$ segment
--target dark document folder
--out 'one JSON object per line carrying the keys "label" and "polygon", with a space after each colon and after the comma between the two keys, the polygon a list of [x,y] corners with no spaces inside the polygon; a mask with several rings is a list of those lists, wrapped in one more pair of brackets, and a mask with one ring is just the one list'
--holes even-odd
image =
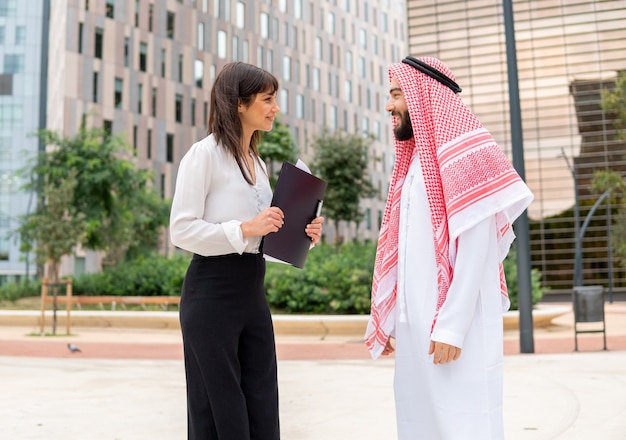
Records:
{"label": "dark document folder", "polygon": [[305,228],[319,213],[326,189],[327,183],[320,179],[288,162],[284,162],[275,188],[271,205],[281,208],[284,214],[284,224],[279,231],[265,235],[263,249],[264,254],[299,268],[303,268],[311,243],[310,239],[305,232]]}

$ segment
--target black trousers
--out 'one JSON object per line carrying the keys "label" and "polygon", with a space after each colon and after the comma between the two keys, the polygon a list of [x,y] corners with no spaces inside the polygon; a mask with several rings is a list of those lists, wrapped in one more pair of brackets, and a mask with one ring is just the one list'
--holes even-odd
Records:
{"label": "black trousers", "polygon": [[206,257],[194,255],[187,271],[183,285],[180,307],[180,318],[183,340],[187,386],[188,440],[279,440],[277,368],[273,327],[264,287],[265,261],[261,254],[231,254],[226,256]]}

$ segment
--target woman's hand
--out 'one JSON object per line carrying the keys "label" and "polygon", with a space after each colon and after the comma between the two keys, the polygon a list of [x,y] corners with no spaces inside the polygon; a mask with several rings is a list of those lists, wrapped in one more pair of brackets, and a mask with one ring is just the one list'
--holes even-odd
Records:
{"label": "woman's hand", "polygon": [[306,226],[305,231],[307,235],[311,240],[312,244],[316,244],[320,241],[322,233],[322,226],[324,221],[324,217],[316,217],[311,223]]}
{"label": "woman's hand", "polygon": [[252,219],[241,223],[242,234],[244,238],[251,236],[264,236],[272,232],[276,232],[284,225],[284,215],[281,209],[277,207],[270,207],[263,210]]}

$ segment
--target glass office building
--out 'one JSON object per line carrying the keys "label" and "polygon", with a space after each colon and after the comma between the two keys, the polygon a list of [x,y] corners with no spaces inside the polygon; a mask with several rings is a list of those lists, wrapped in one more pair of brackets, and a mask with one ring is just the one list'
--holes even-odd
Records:
{"label": "glass office building", "polygon": [[23,276],[34,274],[34,267],[29,262],[30,258],[19,252],[19,241],[12,233],[19,225],[20,216],[35,209],[36,195],[25,193],[19,190],[24,183],[18,176],[18,171],[26,166],[29,158],[34,157],[42,146],[33,134],[45,126],[47,52],[45,48],[47,28],[48,0],[31,0],[27,2],[14,0],[0,0],[0,284],[9,280],[20,280]]}
{"label": "glass office building", "polygon": [[[20,86],[40,100],[20,109],[21,114],[2,112],[0,116],[17,125],[44,107],[45,127],[68,136],[75,134],[85,116],[88,126],[102,127],[124,136],[133,149],[133,159],[139,167],[152,169],[156,177],[155,184],[164,198],[172,198],[178,163],[192,144],[206,135],[210,89],[217,73],[229,61],[249,62],[273,72],[281,84],[278,99],[281,110],[280,120],[289,126],[305,163],[313,159],[311,139],[325,127],[353,133],[372,134],[375,138],[370,152],[371,162],[369,174],[379,191],[376,197],[363,201],[364,222],[359,227],[359,238],[376,239],[386,197],[387,183],[393,164],[391,123],[384,110],[388,88],[386,66],[406,53],[406,1],[324,0],[66,0],[49,2],[49,32],[40,18],[34,25],[39,36],[44,28],[48,64],[47,91]],[[0,26],[4,23],[3,12],[24,21],[34,20],[35,1],[0,0]],[[15,194],[16,188],[1,186],[0,191],[0,235],[10,229],[6,219],[28,211],[24,206],[7,207],[6,197],[23,198]],[[97,254],[80,251],[64,263],[64,273],[98,270],[99,262]],[[23,58],[16,59],[4,44],[4,76],[18,64],[35,78],[38,65],[31,64],[32,52],[21,51]],[[25,133],[37,129],[36,120],[29,120],[33,127],[22,127],[9,148],[0,146],[3,170],[7,162],[13,170],[18,164],[7,156],[17,157],[15,142],[25,140]],[[17,265],[21,256],[17,248],[0,240],[0,255]],[[17,31],[14,24],[4,24],[4,40],[12,43]],[[341,225],[342,233],[354,238],[355,226]],[[330,221],[325,232],[331,235],[334,229]],[[166,249],[170,241],[166,232],[163,241]],[[35,50],[40,53],[43,47],[40,40]],[[4,272],[0,258],[0,274]]]}
{"label": "glass office building", "polygon": [[[543,272],[544,282],[555,293],[572,291],[576,208],[578,207],[581,225],[600,196],[589,187],[595,170],[626,171],[626,145],[617,138],[612,118],[600,108],[600,90],[614,87],[617,72],[626,69],[626,4],[623,0],[615,1],[544,0],[540,1],[513,1],[526,180],[537,198],[528,210],[531,225],[531,264]],[[463,90],[461,96],[495,137],[507,154],[511,154],[505,30],[502,0],[457,1],[408,0],[408,51],[415,56],[431,55],[440,58],[451,68]],[[592,214],[584,237],[582,255],[584,284],[600,284],[618,289],[626,284],[626,276],[619,263],[611,258],[607,238],[610,232],[606,202]]]}

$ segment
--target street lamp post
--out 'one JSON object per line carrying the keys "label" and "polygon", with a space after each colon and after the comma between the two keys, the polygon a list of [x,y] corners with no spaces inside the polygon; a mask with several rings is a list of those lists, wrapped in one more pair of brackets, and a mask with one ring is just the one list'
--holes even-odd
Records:
{"label": "street lamp post", "polygon": [[[518,280],[518,296],[520,343],[520,352],[525,353],[534,353],[532,305],[529,231],[527,211],[525,210],[516,221]],[[507,67],[509,94],[510,118],[513,164],[521,178],[525,180],[525,171],[519,90],[513,13],[512,0],[503,0],[503,8],[506,45]]]}

